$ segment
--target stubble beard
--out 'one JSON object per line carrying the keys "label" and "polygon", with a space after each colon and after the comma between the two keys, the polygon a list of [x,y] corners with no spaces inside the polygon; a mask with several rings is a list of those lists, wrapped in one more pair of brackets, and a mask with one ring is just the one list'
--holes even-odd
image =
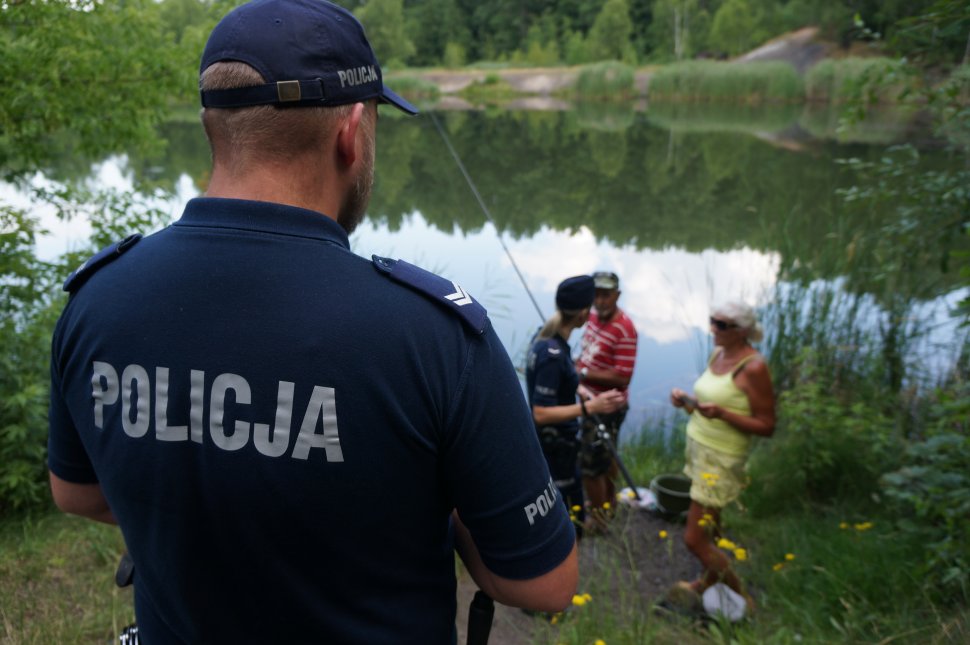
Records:
{"label": "stubble beard", "polygon": [[337,215],[337,222],[348,234],[352,234],[363,219],[370,199],[374,178],[374,140],[373,135],[368,135],[365,143],[362,162],[360,170]]}

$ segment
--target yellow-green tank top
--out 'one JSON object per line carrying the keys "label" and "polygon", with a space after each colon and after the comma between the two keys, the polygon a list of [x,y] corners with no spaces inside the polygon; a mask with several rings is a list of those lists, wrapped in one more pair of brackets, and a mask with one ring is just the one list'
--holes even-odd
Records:
{"label": "yellow-green tank top", "polygon": [[[733,377],[743,365],[751,359],[760,355],[752,354],[741,359],[732,370],[722,375],[714,374],[709,367],[718,353],[714,353],[709,361],[706,369],[694,384],[694,394],[698,401],[705,403],[714,403],[729,411],[750,417],[751,411],[747,396],[734,382]],[[746,456],[750,448],[751,435],[738,430],[723,420],[707,418],[695,411],[690,415],[687,427],[687,436],[696,442],[723,453],[736,456]]]}

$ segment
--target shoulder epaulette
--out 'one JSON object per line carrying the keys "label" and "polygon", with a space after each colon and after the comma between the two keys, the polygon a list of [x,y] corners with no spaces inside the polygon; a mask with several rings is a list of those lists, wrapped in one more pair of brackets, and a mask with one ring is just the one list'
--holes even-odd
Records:
{"label": "shoulder epaulette", "polygon": [[104,248],[86,261],[68,276],[63,285],[63,290],[73,293],[77,291],[90,276],[100,268],[118,258],[142,238],[142,234],[133,234]]}
{"label": "shoulder epaulette", "polygon": [[460,286],[456,283],[402,260],[394,260],[373,255],[372,259],[374,266],[382,273],[401,283],[429,297],[455,313],[476,333],[480,334],[485,331],[487,320],[487,311]]}

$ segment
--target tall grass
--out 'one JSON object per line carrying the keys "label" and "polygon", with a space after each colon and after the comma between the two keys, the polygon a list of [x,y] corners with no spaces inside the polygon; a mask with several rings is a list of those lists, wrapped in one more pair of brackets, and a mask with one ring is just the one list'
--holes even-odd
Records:
{"label": "tall grass", "polygon": [[635,94],[634,85],[634,69],[628,65],[619,62],[609,61],[585,66],[580,70],[576,84],[576,95],[585,100],[616,100],[632,98]]}
{"label": "tall grass", "polygon": [[9,520],[0,527],[0,642],[16,645],[23,643],[108,643],[114,640],[124,627],[135,621],[131,588],[119,589],[114,584],[113,575],[125,545],[117,528],[54,512],[47,515],[21,522]]}
{"label": "tall grass", "polygon": [[[580,593],[589,595],[552,624],[537,620],[531,643],[585,645],[601,640],[609,644],[676,643],[824,643],[843,642],[964,643],[970,635],[970,612],[960,599],[947,599],[926,586],[921,565],[925,546],[918,536],[899,530],[885,504],[862,504],[857,496],[824,504],[793,504],[768,517],[757,512],[750,503],[773,485],[753,473],[753,482],[740,503],[726,509],[722,517],[726,535],[747,550],[748,558],[733,564],[759,602],[755,620],[733,625],[716,621],[704,624],[680,616],[658,615],[653,608],[659,596],[644,590],[662,588],[693,575],[697,566],[680,540],[681,527],[667,523],[668,535],[661,539],[655,530],[646,533],[630,512],[617,514],[609,537],[588,542],[582,547]],[[654,474],[678,469],[682,465],[683,417],[655,421],[623,446],[623,456],[635,479],[647,480]],[[645,572],[638,568],[645,558],[653,562]],[[659,570],[662,579],[646,581],[643,576],[655,576]]]}
{"label": "tall grass", "polygon": [[840,104],[864,98],[868,104],[883,103],[896,103],[903,99],[906,94],[917,87],[919,83],[914,69],[897,60],[879,57],[869,58],[826,59],[809,69],[805,79],[805,93],[807,100],[814,102],[826,102]]}
{"label": "tall grass", "polygon": [[742,572],[758,591],[760,610],[756,624],[740,629],[741,642],[887,642],[966,642],[968,624],[966,608],[950,608],[924,591],[916,563],[922,556],[920,544],[895,530],[882,516],[863,515],[850,508],[828,507],[776,517],[769,520],[735,512],[728,518],[733,531],[744,536],[752,557]]}
{"label": "tall grass", "polygon": [[712,61],[690,61],[666,66],[659,69],[651,79],[649,89],[650,99],[747,103],[778,102],[798,102],[804,99],[804,84],[794,68],[789,64],[781,62],[763,62],[742,64]]}
{"label": "tall grass", "polygon": [[686,422],[686,415],[681,411],[670,408],[670,412],[649,420],[644,427],[634,434],[625,429],[619,449],[624,463],[637,486],[647,486],[653,477],[661,473],[679,472],[683,469],[684,461],[685,436],[683,429]]}

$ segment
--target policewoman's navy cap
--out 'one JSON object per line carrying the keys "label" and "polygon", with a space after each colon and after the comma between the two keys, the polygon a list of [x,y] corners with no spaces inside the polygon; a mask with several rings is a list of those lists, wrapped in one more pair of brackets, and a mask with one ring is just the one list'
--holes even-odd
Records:
{"label": "policewoman's navy cap", "polygon": [[202,106],[213,108],[229,108],[273,104],[281,106],[337,106],[374,99],[390,104],[409,114],[416,114],[419,110],[384,85],[379,64],[359,21],[348,10],[324,0],[254,0],[229,12],[212,31],[202,56],[200,73],[214,63],[224,61],[239,61],[254,67],[266,81],[264,85],[201,92]]}
{"label": "policewoman's navy cap", "polygon": [[595,293],[594,279],[588,275],[569,277],[559,284],[556,294],[556,305],[558,309],[565,311],[578,311],[590,307],[594,301]]}

